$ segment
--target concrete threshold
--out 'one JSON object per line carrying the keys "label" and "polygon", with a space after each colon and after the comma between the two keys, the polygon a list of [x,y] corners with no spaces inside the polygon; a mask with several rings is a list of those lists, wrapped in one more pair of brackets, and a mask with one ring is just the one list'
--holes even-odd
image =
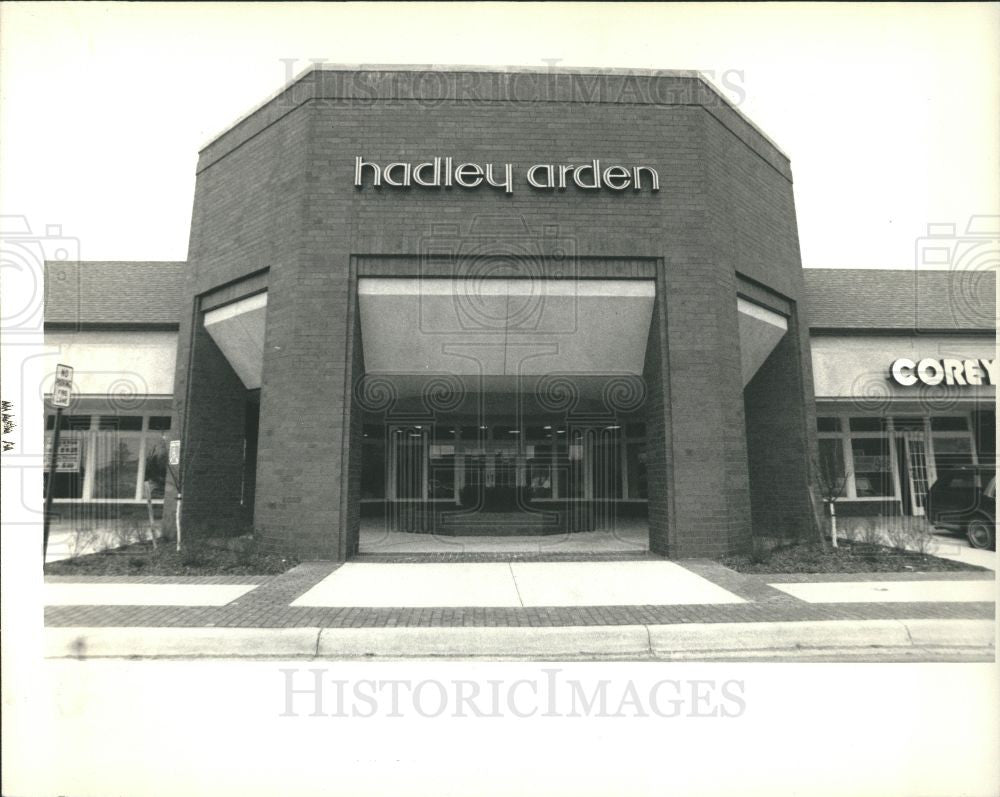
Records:
{"label": "concrete threshold", "polygon": [[996,624],[992,620],[944,619],[827,621],[598,626],[522,627],[259,628],[52,627],[45,630],[45,657],[49,658],[213,658],[353,660],[392,659],[607,660],[684,660],[711,659],[752,660],[765,656],[813,656],[828,651],[853,654],[955,649],[993,656]]}

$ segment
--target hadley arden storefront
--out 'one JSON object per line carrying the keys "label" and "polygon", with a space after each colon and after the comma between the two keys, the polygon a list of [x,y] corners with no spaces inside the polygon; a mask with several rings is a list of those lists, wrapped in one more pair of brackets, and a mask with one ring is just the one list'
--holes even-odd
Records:
{"label": "hadley arden storefront", "polygon": [[613,529],[620,518],[646,520],[651,550],[670,556],[712,556],[748,548],[755,527],[796,533],[814,521],[807,482],[815,445],[808,333],[798,314],[803,291],[789,159],[712,87],[691,73],[435,69],[386,69],[314,69],[208,145],[200,154],[175,379],[183,480],[182,526],[193,534],[256,531],[267,547],[340,560],[355,554],[363,521],[403,532],[446,534],[541,534]]}

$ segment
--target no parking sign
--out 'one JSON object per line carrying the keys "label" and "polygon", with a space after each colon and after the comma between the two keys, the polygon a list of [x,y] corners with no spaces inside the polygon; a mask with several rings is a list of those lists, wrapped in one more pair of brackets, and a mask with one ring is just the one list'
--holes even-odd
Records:
{"label": "no parking sign", "polygon": [[73,368],[67,365],[61,364],[56,365],[55,380],[52,393],[52,405],[59,408],[64,408],[69,407],[72,390],[72,386]]}

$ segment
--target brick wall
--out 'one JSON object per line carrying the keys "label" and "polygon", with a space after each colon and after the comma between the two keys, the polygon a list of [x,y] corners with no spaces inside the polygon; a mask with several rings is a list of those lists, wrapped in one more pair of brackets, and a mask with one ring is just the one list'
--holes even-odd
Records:
{"label": "brick wall", "polygon": [[[511,78],[508,74],[441,73],[432,83],[404,73],[353,81],[350,73],[314,73],[213,142],[200,157],[190,250],[189,299],[247,274],[270,268],[255,521],[271,545],[305,555],[344,559],[355,546],[358,511],[358,415],[351,399],[353,384],[362,374],[351,258],[418,256],[429,235],[445,226],[462,246],[517,246],[546,251],[563,243],[580,262],[654,258],[663,263],[657,304],[662,334],[652,347],[660,363],[647,364],[648,390],[659,402],[656,446],[661,480],[650,479],[654,547],[676,556],[713,555],[745,546],[750,534],[750,492],[737,328],[737,271],[797,301],[801,280],[788,161],[748,124],[694,79],[666,78],[654,91],[639,78],[612,76],[600,83],[573,83],[553,74]],[[437,155],[481,163],[515,164],[514,195],[491,189],[354,189],[354,157],[380,162],[423,160]],[[524,170],[533,163],[587,162],[597,157],[607,164],[652,165],[660,171],[661,191],[537,192],[524,183]],[[178,359],[178,410],[183,414],[188,350],[183,329]],[[481,233],[484,221],[507,220],[506,232]],[[533,90],[533,101],[505,101]]]}

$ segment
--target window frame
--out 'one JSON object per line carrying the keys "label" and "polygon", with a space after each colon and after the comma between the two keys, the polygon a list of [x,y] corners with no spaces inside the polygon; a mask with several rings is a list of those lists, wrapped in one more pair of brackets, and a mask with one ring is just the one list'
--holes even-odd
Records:
{"label": "window frame", "polygon": [[[847,479],[844,494],[839,500],[862,502],[893,502],[901,504],[903,494],[897,454],[897,440],[906,430],[896,428],[895,419],[900,418],[919,419],[924,440],[928,483],[932,484],[937,478],[936,456],[933,438],[961,438],[969,441],[973,465],[979,463],[970,411],[934,413],[920,413],[890,410],[885,414],[877,415],[858,413],[844,407],[827,411],[817,410],[817,418],[835,418],[838,423],[838,431],[819,431],[817,422],[817,439],[836,439],[841,441]],[[894,494],[885,496],[858,496],[854,463],[852,441],[856,439],[868,439],[888,437],[890,464]],[[963,418],[966,430],[931,431],[931,418]],[[850,418],[880,418],[885,428],[878,431],[851,431]]]}
{"label": "window frame", "polygon": [[[176,415],[159,410],[140,413],[118,413],[119,417],[142,418],[141,428],[137,430],[100,429],[100,418],[112,413],[97,411],[89,413],[90,423],[86,428],[61,430],[60,437],[69,436],[79,437],[85,441],[83,462],[84,478],[80,498],[53,498],[53,503],[68,504],[113,504],[140,505],[147,502],[143,494],[145,479],[147,440],[150,435],[168,436],[175,431]],[[131,498],[93,498],[96,453],[99,437],[109,433],[138,440],[138,458],[135,489]],[[149,429],[150,417],[171,417],[171,430]],[[48,418],[55,418],[55,413],[46,411],[43,431],[45,444],[54,437],[54,430],[48,430]],[[164,498],[151,498],[153,505],[163,505]],[[76,415],[89,414],[82,412]]]}

